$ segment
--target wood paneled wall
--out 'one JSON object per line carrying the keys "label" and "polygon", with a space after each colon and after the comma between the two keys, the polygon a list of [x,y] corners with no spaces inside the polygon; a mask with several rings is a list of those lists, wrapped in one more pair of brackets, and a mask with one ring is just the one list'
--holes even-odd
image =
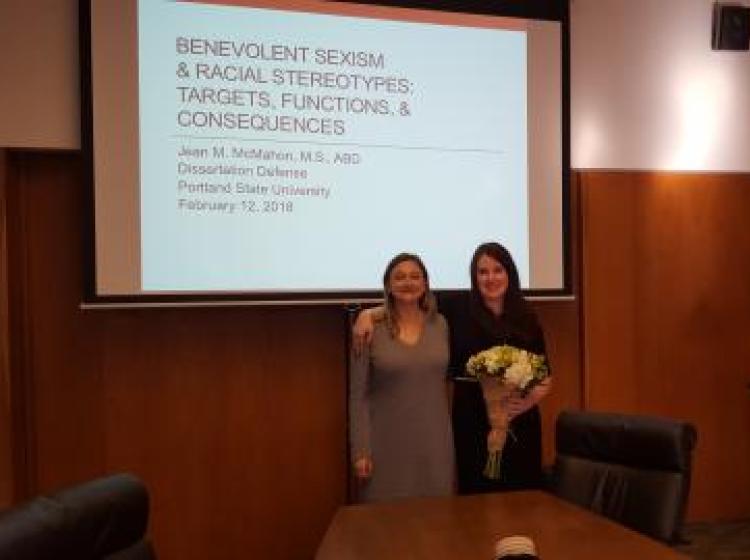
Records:
{"label": "wood paneled wall", "polygon": [[[23,385],[14,405],[22,412],[21,471],[14,478],[17,496],[31,495],[108,472],[128,470],[140,475],[150,487],[153,502],[151,530],[160,558],[186,560],[208,558],[290,558],[311,557],[335,509],[347,499],[345,317],[342,308],[212,308],[80,311],[84,265],[84,211],[81,160],[74,154],[11,153],[8,200],[14,217],[11,229],[11,310],[16,326],[9,340],[20,358],[13,365]],[[555,392],[545,404],[546,457],[552,457],[551,425],[558,409],[578,405],[579,384],[576,302],[541,303],[537,306],[546,328],[557,380]]]}
{"label": "wood paneled wall", "polygon": [[[211,308],[80,311],[84,265],[84,204],[81,161],[77,154],[0,153],[0,221],[0,288],[0,381],[2,388],[0,443],[5,457],[0,465],[0,495],[6,502],[109,472],[129,470],[145,479],[153,498],[151,531],[161,559],[311,557],[335,509],[347,500],[345,316],[341,308]],[[690,514],[693,519],[732,518],[750,515],[748,371],[750,360],[746,321],[750,313],[750,232],[745,223],[750,201],[750,177],[744,175],[673,174],[588,172],[576,174],[573,192],[574,257],[581,297],[576,300],[535,303],[546,331],[555,375],[554,390],[543,405],[545,458],[553,458],[553,421],[559,409],[574,407],[675,416],[693,421],[700,429]]]}
{"label": "wood paneled wall", "polygon": [[[335,509],[346,501],[347,475],[346,444],[345,314],[341,308],[192,308],[81,311],[79,307],[83,286],[84,254],[84,204],[81,159],[75,154],[9,153],[8,203],[13,217],[9,237],[11,312],[14,326],[9,340],[18,359],[11,365],[22,384],[12,405],[21,415],[20,439],[15,448],[21,464],[13,479],[17,498],[31,495],[113,471],[129,470],[144,478],[152,495],[151,532],[161,560],[311,557]],[[545,457],[552,459],[552,424],[559,408],[579,406],[580,386],[577,301],[537,303],[546,332],[555,374],[555,390],[544,404]]]}
{"label": "wood paneled wall", "polygon": [[13,458],[12,429],[13,424],[11,402],[10,335],[10,325],[8,301],[8,279],[7,242],[8,238],[7,217],[7,176],[6,172],[7,164],[7,152],[0,148],[0,508],[9,505],[13,500],[13,485],[14,477],[12,456]]}
{"label": "wood paneled wall", "polygon": [[13,243],[20,249],[10,273],[22,277],[26,292],[12,302],[12,313],[21,320],[12,337],[13,347],[23,354],[24,395],[15,405],[25,410],[26,492],[33,494],[109,472],[127,470],[140,475],[150,487],[152,499],[152,535],[161,559],[238,558],[294,558],[311,556],[333,513],[346,497],[345,375],[345,316],[339,308],[303,309],[226,308],[87,311],[79,310],[83,282],[83,204],[80,161],[76,155],[12,154],[10,161],[16,180],[10,185],[12,209],[20,221]]}
{"label": "wood paneled wall", "polygon": [[582,378],[580,366],[579,320],[578,301],[544,301],[535,305],[545,331],[546,342],[553,375],[553,383],[552,390],[542,403],[543,449],[544,461],[545,465],[551,465],[554,460],[554,424],[560,410],[581,408]]}
{"label": "wood paneled wall", "polygon": [[750,330],[747,323],[750,316],[750,174],[608,173],[581,173],[583,277],[582,281],[585,353],[585,407],[593,409],[653,414],[687,419],[695,423],[699,433],[689,514],[692,519],[740,518],[750,516]]}

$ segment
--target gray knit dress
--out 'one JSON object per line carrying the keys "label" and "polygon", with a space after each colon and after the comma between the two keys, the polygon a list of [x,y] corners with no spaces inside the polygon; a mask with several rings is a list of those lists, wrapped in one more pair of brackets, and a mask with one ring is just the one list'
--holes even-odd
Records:
{"label": "gray knit dress", "polygon": [[446,373],[449,357],[448,330],[445,320],[440,314],[426,321],[420,339],[413,345],[408,345],[391,336],[384,322],[376,323],[371,344],[365,352],[351,358],[350,379],[350,433],[352,458],[370,455],[373,462],[372,476],[360,486],[359,501],[374,502],[407,497],[448,495],[453,493],[454,479],[454,456],[449,408],[446,393]]}

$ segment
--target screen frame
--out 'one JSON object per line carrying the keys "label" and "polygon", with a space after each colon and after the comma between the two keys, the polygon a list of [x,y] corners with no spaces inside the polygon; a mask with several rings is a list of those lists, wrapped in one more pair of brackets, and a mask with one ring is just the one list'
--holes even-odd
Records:
{"label": "screen frame", "polygon": [[[79,0],[79,40],[81,108],[81,148],[84,170],[84,190],[85,208],[83,214],[84,248],[84,281],[82,308],[182,306],[291,305],[338,305],[371,303],[382,301],[381,291],[292,292],[216,292],[121,295],[97,295],[96,284],[95,194],[93,92],[91,22],[91,0]],[[412,0],[375,0],[367,3],[388,7],[428,10],[462,14],[472,14],[559,22],[561,33],[561,152],[562,267],[563,286],[559,289],[523,289],[524,296],[534,300],[574,300],[572,280],[570,154],[570,37],[569,5],[567,0],[529,0],[522,2],[503,1],[490,4],[482,1]],[[324,0],[331,3],[358,4],[357,0]],[[462,292],[466,290],[440,290],[445,293]]]}

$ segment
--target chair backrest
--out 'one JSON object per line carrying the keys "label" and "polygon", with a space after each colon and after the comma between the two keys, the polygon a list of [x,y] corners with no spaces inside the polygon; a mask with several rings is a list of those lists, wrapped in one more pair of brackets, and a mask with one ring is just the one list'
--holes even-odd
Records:
{"label": "chair backrest", "polygon": [[553,475],[553,490],[560,497],[607,517],[644,534],[668,543],[678,542],[685,516],[689,492],[693,449],[698,438],[693,424],[664,418],[636,415],[565,411],[560,414],[556,423],[556,459]]}
{"label": "chair backrest", "polygon": [[131,474],[118,474],[71,487],[50,496],[41,496],[10,510],[0,513],[0,558],[11,558],[15,560],[48,560],[64,558],[68,560],[155,560],[152,547],[145,537],[148,520],[149,504],[148,492],[142,482]]}

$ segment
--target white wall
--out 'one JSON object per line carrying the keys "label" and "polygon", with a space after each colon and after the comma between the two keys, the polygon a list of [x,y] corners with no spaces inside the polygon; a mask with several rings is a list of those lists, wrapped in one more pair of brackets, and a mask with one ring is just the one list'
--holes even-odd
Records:
{"label": "white wall", "polygon": [[[571,121],[572,168],[582,169],[624,169],[750,171],[750,52],[711,51],[710,44],[712,0],[571,0]],[[77,0],[0,0],[0,31],[3,52],[0,58],[0,147],[18,147],[76,149],[80,147],[77,24]]]}
{"label": "white wall", "polygon": [[712,0],[572,0],[571,5],[571,142],[572,168],[732,171],[750,171],[750,52],[711,51]]}

